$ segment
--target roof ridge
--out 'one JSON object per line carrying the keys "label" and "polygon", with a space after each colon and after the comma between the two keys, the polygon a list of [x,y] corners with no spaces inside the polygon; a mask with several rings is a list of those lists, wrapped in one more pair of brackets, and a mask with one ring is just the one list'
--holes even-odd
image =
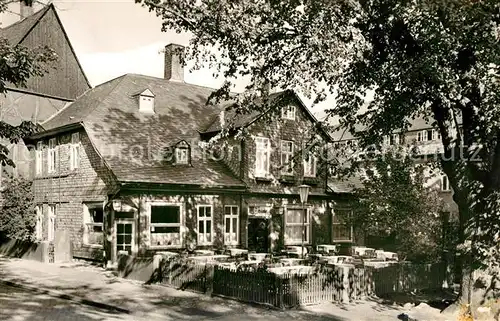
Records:
{"label": "roof ridge", "polygon": [[[218,88],[195,84],[183,81],[171,81],[167,79],[160,77],[142,74],[134,73],[127,73],[127,75],[140,76],[140,77],[156,79],[157,80],[162,80],[167,81],[171,83],[186,85],[191,86],[208,89],[215,90],[219,89]],[[232,91],[229,93],[234,94],[242,94],[237,92]]]}
{"label": "roof ridge", "polygon": [[[80,98],[101,87],[113,81],[115,81],[126,76],[126,74],[114,78],[102,83],[95,87],[87,89],[86,91],[79,96],[75,98],[75,100],[70,103],[67,104],[62,108],[45,120],[45,121],[39,124],[42,125],[42,126],[54,118],[70,106],[76,101]],[[116,86],[122,81],[119,81],[108,94],[109,95]],[[99,105],[102,100],[102,98],[97,105],[96,107]],[[95,110],[95,108],[91,110]]]}
{"label": "roof ridge", "polygon": [[61,19],[60,18],[55,6],[52,1],[47,7],[52,7],[53,10],[55,14],[55,16],[58,22],[61,27],[63,34],[70,48],[71,53],[72,53],[81,72],[87,84],[91,89],[92,87],[83,67],[81,64],[77,54],[66,31],[66,29]]}
{"label": "roof ridge", "polygon": [[100,106],[102,102],[110,96],[118,86],[118,85],[122,83],[125,78],[126,78],[127,74],[126,74],[119,77],[117,77],[111,80],[104,83],[102,84],[111,83],[112,81],[116,81],[116,82],[113,87],[109,90],[107,94],[99,100],[87,114],[86,116],[82,117],[81,122],[84,122],[86,118],[90,115]]}
{"label": "roof ridge", "polygon": [[[20,43],[33,28],[41,19],[43,17],[53,4],[51,2],[49,5],[45,5],[44,7],[30,15],[25,17],[24,18],[13,23],[4,28],[0,29],[3,32],[8,31],[10,28],[15,27],[21,24],[26,22],[29,19],[36,15],[40,15],[32,22],[32,26],[27,30],[26,34],[23,35],[16,44],[18,44]],[[15,45],[15,44],[11,44],[11,45]]]}

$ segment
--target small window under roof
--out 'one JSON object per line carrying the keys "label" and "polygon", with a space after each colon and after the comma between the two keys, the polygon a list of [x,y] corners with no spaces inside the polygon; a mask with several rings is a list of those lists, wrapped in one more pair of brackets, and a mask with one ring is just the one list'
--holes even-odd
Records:
{"label": "small window under roof", "polygon": [[146,89],[132,96],[138,96],[139,100],[139,110],[140,112],[149,113],[154,113],[154,102],[155,96],[151,90],[147,89]]}

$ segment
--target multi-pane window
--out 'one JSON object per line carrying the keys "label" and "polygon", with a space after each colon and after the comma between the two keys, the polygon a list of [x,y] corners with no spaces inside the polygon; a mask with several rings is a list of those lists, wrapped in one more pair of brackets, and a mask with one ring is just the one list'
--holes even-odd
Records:
{"label": "multi-pane window", "polygon": [[264,137],[255,137],[256,147],[256,152],[255,171],[255,175],[263,177],[267,176],[269,174],[270,158],[270,146],[269,139]]}
{"label": "multi-pane window", "polygon": [[176,154],[175,156],[177,165],[178,164],[188,164],[188,148],[181,147],[177,147],[175,150]]}
{"label": "multi-pane window", "polygon": [[295,106],[291,105],[287,105],[289,106],[283,107],[282,112],[282,116],[284,119],[295,120],[295,114],[296,110]]}
{"label": "multi-pane window", "polygon": [[282,140],[281,143],[281,170],[282,174],[289,175],[293,175],[293,162],[294,144],[292,141],[288,141]]}
{"label": "multi-pane window", "polygon": [[239,206],[225,206],[224,211],[224,243],[228,245],[237,245],[239,242]]}
{"label": "multi-pane window", "polygon": [[35,227],[35,236],[37,240],[42,240],[43,238],[43,215],[42,210],[40,206],[36,206],[35,209],[36,224]]}
{"label": "multi-pane window", "polygon": [[38,141],[37,144],[35,152],[35,161],[36,175],[40,175],[42,174],[43,158],[43,143],[42,141]]}
{"label": "multi-pane window", "polygon": [[53,241],[55,237],[56,225],[56,207],[54,204],[50,204],[49,206],[48,204],[48,241]]}
{"label": "multi-pane window", "polygon": [[103,245],[104,236],[103,232],[104,214],[103,203],[95,203],[93,204],[84,204],[84,220],[85,224],[84,237],[84,244],[93,245]]}
{"label": "multi-pane window", "polygon": [[151,216],[150,220],[151,224],[150,232],[151,238],[151,246],[158,246],[162,247],[177,246],[181,246],[181,206],[174,204],[151,204]]}
{"label": "multi-pane window", "polygon": [[56,140],[57,139],[53,138],[49,140],[48,155],[48,173],[53,173],[55,170],[56,163],[57,157],[57,151]]}
{"label": "multi-pane window", "polygon": [[304,176],[307,177],[315,177],[316,175],[316,165],[317,161],[316,156],[311,153],[310,153],[305,157],[304,162]]}
{"label": "multi-pane window", "polygon": [[439,131],[435,129],[427,129],[429,130],[424,130],[417,133],[417,141],[421,142],[438,140],[441,138],[440,135]]}
{"label": "multi-pane window", "polygon": [[332,229],[333,227],[332,235],[333,241],[351,241],[353,232],[352,229],[352,225],[347,220],[351,218],[352,210],[348,209],[335,209],[333,212]]}
{"label": "multi-pane window", "polygon": [[427,141],[427,135],[426,131],[419,131],[417,134],[417,141],[421,142],[426,141]]}
{"label": "multi-pane window", "polygon": [[212,216],[212,205],[199,205],[198,208],[198,244],[203,245],[207,245],[212,244],[213,239]]}
{"label": "multi-pane window", "polygon": [[80,153],[80,138],[79,133],[74,133],[71,135],[70,156],[70,170],[73,170],[78,168],[79,167]]}
{"label": "multi-pane window", "polygon": [[388,146],[391,145],[397,145],[401,143],[401,135],[397,134],[390,134],[392,135],[388,135],[384,136],[384,145]]}
{"label": "multi-pane window", "polygon": [[301,244],[303,236],[304,238],[304,243],[309,243],[310,237],[310,227],[309,210],[300,208],[288,209],[287,208],[285,218],[285,244]]}
{"label": "multi-pane window", "polygon": [[451,191],[450,186],[448,178],[446,175],[442,175],[441,180],[441,190],[444,191]]}

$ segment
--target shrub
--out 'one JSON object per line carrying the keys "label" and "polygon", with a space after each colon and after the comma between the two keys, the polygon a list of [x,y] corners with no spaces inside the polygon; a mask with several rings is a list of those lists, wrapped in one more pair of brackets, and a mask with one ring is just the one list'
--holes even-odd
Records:
{"label": "shrub", "polygon": [[13,178],[5,181],[5,188],[2,192],[2,198],[0,208],[0,235],[8,238],[29,241],[35,241],[35,236],[34,232],[36,223],[36,216],[34,210],[32,186],[32,182],[22,178]]}

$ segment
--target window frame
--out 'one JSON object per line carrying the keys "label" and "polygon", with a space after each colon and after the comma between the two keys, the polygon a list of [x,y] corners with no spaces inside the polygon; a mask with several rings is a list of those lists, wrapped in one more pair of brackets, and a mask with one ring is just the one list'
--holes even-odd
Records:
{"label": "window frame", "polygon": [[346,224],[350,226],[345,227],[349,229],[349,239],[347,239],[335,238],[335,233],[334,235],[335,227],[335,226],[339,226],[346,225],[341,222],[335,222],[335,219],[336,211],[349,211],[349,216],[353,217],[352,216],[354,211],[350,208],[341,207],[339,208],[332,208],[332,242],[353,242],[354,236],[354,229],[352,224]]}
{"label": "window frame", "polygon": [[383,145],[386,146],[390,146],[391,144],[391,142],[390,135],[384,135],[383,138]]}
{"label": "window frame", "polygon": [[296,118],[296,106],[291,104],[290,105],[284,106],[282,109],[282,118],[284,119],[291,120],[295,120]]}
{"label": "window frame", "polygon": [[436,129],[432,129],[432,139],[433,141],[440,140],[441,138],[441,136],[439,130]]}
{"label": "window frame", "polygon": [[35,154],[35,175],[39,176],[43,174],[43,141],[38,141],[36,145]]}
{"label": "window frame", "polygon": [[[148,219],[149,227],[148,231],[149,235],[149,248],[155,249],[170,248],[181,248],[184,244],[183,236],[184,232],[184,203],[176,202],[152,201],[148,203],[149,211],[149,217]],[[152,235],[151,227],[179,227],[179,237],[180,243],[173,245],[153,245],[151,242],[151,233]],[[155,206],[172,206],[179,207],[179,223],[152,223],[151,220],[152,207]]]}
{"label": "window frame", "polygon": [[[308,177],[310,178],[317,177],[317,157],[313,153],[309,153],[309,161],[304,158],[303,163],[303,169],[304,177]],[[313,173],[307,173],[306,170],[309,166],[306,166],[307,163],[310,162],[311,158],[313,160],[313,164],[312,168],[314,169]]]}
{"label": "window frame", "polygon": [[42,206],[36,204],[35,209],[36,222],[35,229],[35,239],[39,241],[43,240],[43,210]]}
{"label": "window frame", "polygon": [[[281,161],[281,174],[284,175],[288,175],[293,176],[294,174],[294,162],[293,157],[295,149],[295,146],[294,141],[288,140],[282,140],[280,141]],[[285,150],[284,149],[284,144],[288,144],[286,143],[291,143],[291,151]],[[285,155],[286,161],[285,163],[283,158]],[[285,171],[286,168],[290,169],[290,171]]]}
{"label": "window frame", "polygon": [[71,134],[70,153],[70,170],[75,170],[79,168],[80,158],[80,134],[81,133],[77,132]]}
{"label": "window frame", "polygon": [[[214,213],[213,208],[214,208],[212,204],[198,204],[200,205],[196,205],[197,219],[196,232],[197,230],[197,244],[200,245],[212,245],[214,241]],[[202,243],[200,240],[201,235],[199,231],[199,227],[200,221],[204,222],[203,226],[204,228],[204,232],[202,233],[204,236],[207,235],[206,230],[206,222],[209,221],[211,222],[210,240],[211,241],[207,242],[205,236]],[[200,208],[210,208],[210,212],[211,214],[210,219],[207,219],[206,215],[200,220]]]}
{"label": "window frame", "polygon": [[428,137],[427,130],[422,130],[418,132],[417,133],[417,141],[420,142],[426,142]]}
{"label": "window frame", "polygon": [[[269,175],[270,173],[270,162],[271,158],[270,139],[267,137],[260,136],[256,136],[255,138],[254,136],[255,146],[255,176],[258,177],[265,177]],[[258,159],[259,151],[263,155],[267,157],[267,165],[265,169],[260,170],[258,167],[259,162]],[[260,144],[259,141],[263,143],[264,141],[267,148],[259,148]]]}
{"label": "window frame", "polygon": [[[305,208],[296,206],[288,206],[284,208],[284,245],[302,245],[302,239],[298,240],[290,240],[287,236],[287,228],[291,226],[296,227],[302,227],[302,222],[296,223],[292,223],[288,222],[288,211],[295,211],[299,210],[303,213]],[[311,226],[312,228],[311,220],[312,208],[307,206],[306,222],[304,222],[304,226],[306,230],[304,244],[311,244]]]}
{"label": "window frame", "polygon": [[48,222],[47,226],[48,226],[47,240],[52,243],[55,239],[56,229],[56,213],[57,209],[56,204],[48,204],[48,213],[47,218]]}
{"label": "window frame", "polygon": [[[225,205],[224,208],[224,244],[229,245],[238,245],[240,241],[240,220],[239,216],[240,212],[239,207],[238,205]],[[230,231],[229,235],[234,234],[236,234],[236,240],[234,241],[230,241],[226,242],[226,238],[228,234],[226,231],[226,226],[227,228],[226,222],[228,218],[230,221],[230,230],[231,230],[231,226],[236,231]],[[234,214],[231,210],[231,214],[226,214],[226,210],[227,208],[231,208],[232,209],[236,208],[236,214]],[[236,218],[236,226],[233,225],[233,219]]]}
{"label": "window frame", "polygon": [[[89,241],[90,231],[90,227],[100,226],[102,230],[103,236],[103,242],[104,240],[104,223],[105,219],[104,202],[86,202],[82,203],[83,207],[84,223],[84,227],[83,244],[87,246],[102,248],[103,244],[90,243]],[[91,222],[92,218],[90,214],[91,209],[99,208],[100,207],[103,211],[103,222],[99,223]]]}
{"label": "window frame", "polygon": [[47,170],[48,173],[54,173],[56,172],[57,154],[57,139],[52,137],[49,141],[48,145]]}
{"label": "window frame", "polygon": [[[451,189],[450,185],[449,180],[446,174],[442,174],[440,180],[440,188],[442,192],[450,192],[451,190]],[[446,185],[447,188],[443,187]]]}
{"label": "window frame", "polygon": [[[189,148],[185,147],[175,147],[175,163],[179,165],[185,165],[189,164]],[[185,153],[185,160],[179,156],[183,154],[181,153]]]}

